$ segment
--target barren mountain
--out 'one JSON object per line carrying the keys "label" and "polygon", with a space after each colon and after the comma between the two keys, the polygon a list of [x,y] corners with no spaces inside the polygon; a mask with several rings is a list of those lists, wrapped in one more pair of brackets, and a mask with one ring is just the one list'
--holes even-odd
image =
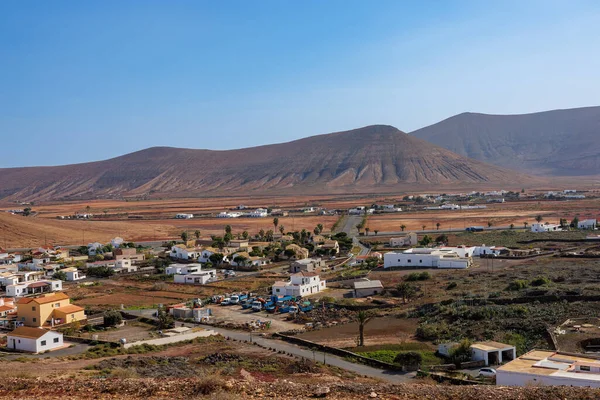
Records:
{"label": "barren mountain", "polygon": [[412,132],[411,135],[428,141],[464,156],[499,166],[517,169],[523,172],[554,176],[579,176],[600,174],[600,107],[588,107],[574,109],[558,110],[522,115],[494,115],[467,113],[457,115],[435,124]]}
{"label": "barren mountain", "polygon": [[[244,193],[276,190],[280,193],[321,193],[384,188],[395,189],[404,184],[418,185],[437,184],[472,184],[514,182],[517,174],[509,170],[466,158],[406,134],[391,126],[375,125],[349,131],[315,136],[285,143],[236,150],[218,151],[157,147],[98,162],[61,166],[0,169],[0,198],[22,199],[65,199],[162,194],[184,196],[211,193]],[[529,177],[519,176],[520,182],[532,181]]]}

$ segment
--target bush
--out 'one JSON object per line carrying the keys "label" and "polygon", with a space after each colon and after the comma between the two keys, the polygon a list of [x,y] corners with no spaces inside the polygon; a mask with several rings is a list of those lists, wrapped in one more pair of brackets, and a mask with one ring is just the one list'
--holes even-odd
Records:
{"label": "bush", "polygon": [[508,286],[507,289],[512,291],[516,291],[524,289],[528,287],[528,282],[525,280],[519,279],[515,279],[517,280],[513,280]]}
{"label": "bush", "polygon": [[536,287],[550,284],[552,282],[549,278],[542,276],[543,277],[539,277],[531,281],[530,285]]}
{"label": "bush", "polygon": [[451,290],[457,287],[457,283],[456,282],[452,282],[447,285],[446,290]]}
{"label": "bush", "polygon": [[394,363],[404,366],[416,366],[422,364],[422,357],[420,353],[416,352],[403,352],[405,353],[400,353],[394,358]]}
{"label": "bush", "polygon": [[427,272],[425,271],[420,273],[414,272],[406,276],[405,279],[407,281],[422,281],[427,280],[431,278],[431,275]]}
{"label": "bush", "polygon": [[120,325],[123,319],[121,313],[118,311],[114,310],[110,310],[105,313],[103,317],[104,325],[110,327]]}

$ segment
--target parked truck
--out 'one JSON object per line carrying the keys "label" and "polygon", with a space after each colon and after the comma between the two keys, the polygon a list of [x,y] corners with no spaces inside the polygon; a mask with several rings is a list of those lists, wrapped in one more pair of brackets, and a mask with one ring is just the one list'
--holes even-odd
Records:
{"label": "parked truck", "polygon": [[484,227],[482,226],[470,226],[465,229],[465,231],[470,232],[479,232],[484,231]]}

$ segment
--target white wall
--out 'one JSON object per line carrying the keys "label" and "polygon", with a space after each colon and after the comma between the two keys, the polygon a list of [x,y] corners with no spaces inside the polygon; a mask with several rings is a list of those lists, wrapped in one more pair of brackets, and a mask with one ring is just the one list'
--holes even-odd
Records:
{"label": "white wall", "polygon": [[[49,331],[38,339],[17,337],[8,334],[7,346],[12,349],[36,353],[54,349],[63,346],[63,335],[53,331]],[[53,340],[58,339],[56,343]],[[45,345],[41,344],[45,341]]]}
{"label": "white wall", "polygon": [[600,388],[600,381],[594,380],[576,379],[572,379],[565,377],[546,375],[536,375],[524,373],[520,373],[511,371],[506,371],[499,369],[496,376],[496,385],[499,386],[551,386],[572,386],[583,387]]}

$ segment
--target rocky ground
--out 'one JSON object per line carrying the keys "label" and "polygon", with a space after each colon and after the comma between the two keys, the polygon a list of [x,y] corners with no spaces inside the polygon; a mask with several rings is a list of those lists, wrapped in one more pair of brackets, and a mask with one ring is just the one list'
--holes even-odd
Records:
{"label": "rocky ground", "polygon": [[249,380],[223,379],[218,376],[200,378],[156,379],[149,378],[143,379],[65,380],[27,379],[13,378],[5,379],[0,382],[0,398],[5,399],[127,399],[178,399],[207,398],[219,400],[240,399],[296,399],[315,398],[338,399],[385,399],[420,400],[424,399],[463,400],[508,399],[512,400],[597,399],[600,395],[598,390],[578,388],[538,388],[534,387],[522,388],[508,388],[488,386],[447,386],[420,384],[412,385],[399,385],[369,384],[348,382],[322,383],[317,385],[304,383],[294,383],[293,377],[269,383]]}

